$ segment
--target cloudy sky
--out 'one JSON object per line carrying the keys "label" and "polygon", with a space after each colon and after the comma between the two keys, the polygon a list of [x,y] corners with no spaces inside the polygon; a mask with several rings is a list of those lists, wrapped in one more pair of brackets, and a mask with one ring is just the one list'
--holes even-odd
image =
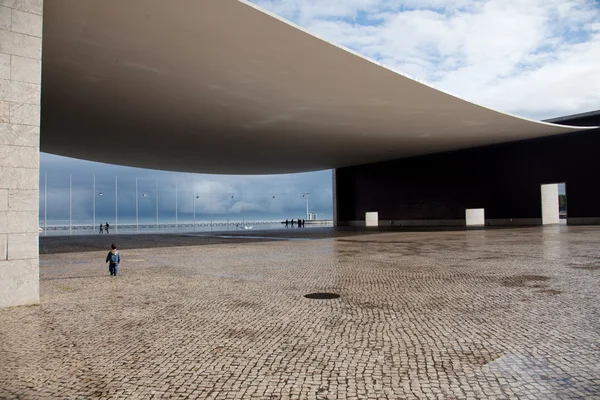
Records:
{"label": "cloudy sky", "polygon": [[502,111],[536,119],[542,119],[600,109],[600,2],[595,0],[330,0],[325,2],[316,0],[254,0],[256,4],[301,26],[325,39],[344,45],[393,69],[473,102]]}
{"label": "cloudy sky", "polygon": [[[535,119],[543,119],[600,109],[600,0],[254,0],[253,2],[323,38],[345,46],[400,72],[465,99],[501,111]],[[306,211],[302,192],[310,192],[309,209],[331,219],[331,171],[289,175],[257,176],[238,176],[179,174],[105,165],[41,154],[41,217],[43,213],[44,176],[48,176],[48,219],[67,219],[69,215],[68,200],[69,174],[73,174],[73,219],[82,220],[91,217],[92,177],[96,173],[97,186],[105,192],[96,207],[99,218],[114,219],[114,200],[110,205],[106,198],[114,198],[114,176],[119,180],[119,218],[135,212],[135,176],[141,192],[148,193],[140,205],[140,213],[148,218],[154,215],[156,178],[159,178],[159,200],[162,218],[169,219],[175,212],[175,180],[178,186],[178,211],[190,217],[195,204],[198,215],[205,217],[212,212],[214,218],[245,217],[257,219],[302,217]]]}

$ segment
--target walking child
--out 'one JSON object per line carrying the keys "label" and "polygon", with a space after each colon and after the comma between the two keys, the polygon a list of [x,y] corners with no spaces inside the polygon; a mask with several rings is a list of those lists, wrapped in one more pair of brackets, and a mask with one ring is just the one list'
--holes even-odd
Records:
{"label": "walking child", "polygon": [[108,253],[107,257],[106,258],[106,262],[109,263],[109,271],[111,276],[117,276],[118,268],[120,261],[121,260],[120,255],[117,249],[117,245],[114,243],[112,244],[111,245],[111,249]]}

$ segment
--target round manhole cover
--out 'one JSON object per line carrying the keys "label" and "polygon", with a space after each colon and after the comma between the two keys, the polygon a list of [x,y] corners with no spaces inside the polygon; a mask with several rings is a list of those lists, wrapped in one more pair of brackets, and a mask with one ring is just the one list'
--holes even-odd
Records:
{"label": "round manhole cover", "polygon": [[338,298],[341,296],[339,294],[331,293],[312,293],[304,295],[304,297],[311,299],[333,299]]}

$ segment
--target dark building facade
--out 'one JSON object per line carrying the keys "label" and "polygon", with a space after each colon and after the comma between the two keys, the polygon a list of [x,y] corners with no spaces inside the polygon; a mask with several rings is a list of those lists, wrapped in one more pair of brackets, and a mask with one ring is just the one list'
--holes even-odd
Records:
{"label": "dark building facade", "polygon": [[[334,181],[336,197],[334,210],[338,226],[364,225],[366,212],[378,212],[379,225],[429,225],[433,226],[464,225],[466,209],[485,209],[485,225],[536,225],[542,223],[541,184],[566,183],[568,224],[600,224],[600,129],[462,150],[337,169]],[[600,126],[600,111],[548,120],[553,123],[581,126]]]}

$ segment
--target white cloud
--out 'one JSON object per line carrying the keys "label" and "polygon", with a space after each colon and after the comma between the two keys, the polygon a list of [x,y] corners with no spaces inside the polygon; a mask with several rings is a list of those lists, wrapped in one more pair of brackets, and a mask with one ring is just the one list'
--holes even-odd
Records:
{"label": "white cloud", "polygon": [[408,75],[466,99],[495,109],[533,118],[544,118],[600,109],[600,6],[594,0],[479,0],[475,1],[421,0],[390,1],[386,0],[336,0],[325,2],[313,0],[256,0],[255,3],[300,25],[319,36],[348,47]]}

